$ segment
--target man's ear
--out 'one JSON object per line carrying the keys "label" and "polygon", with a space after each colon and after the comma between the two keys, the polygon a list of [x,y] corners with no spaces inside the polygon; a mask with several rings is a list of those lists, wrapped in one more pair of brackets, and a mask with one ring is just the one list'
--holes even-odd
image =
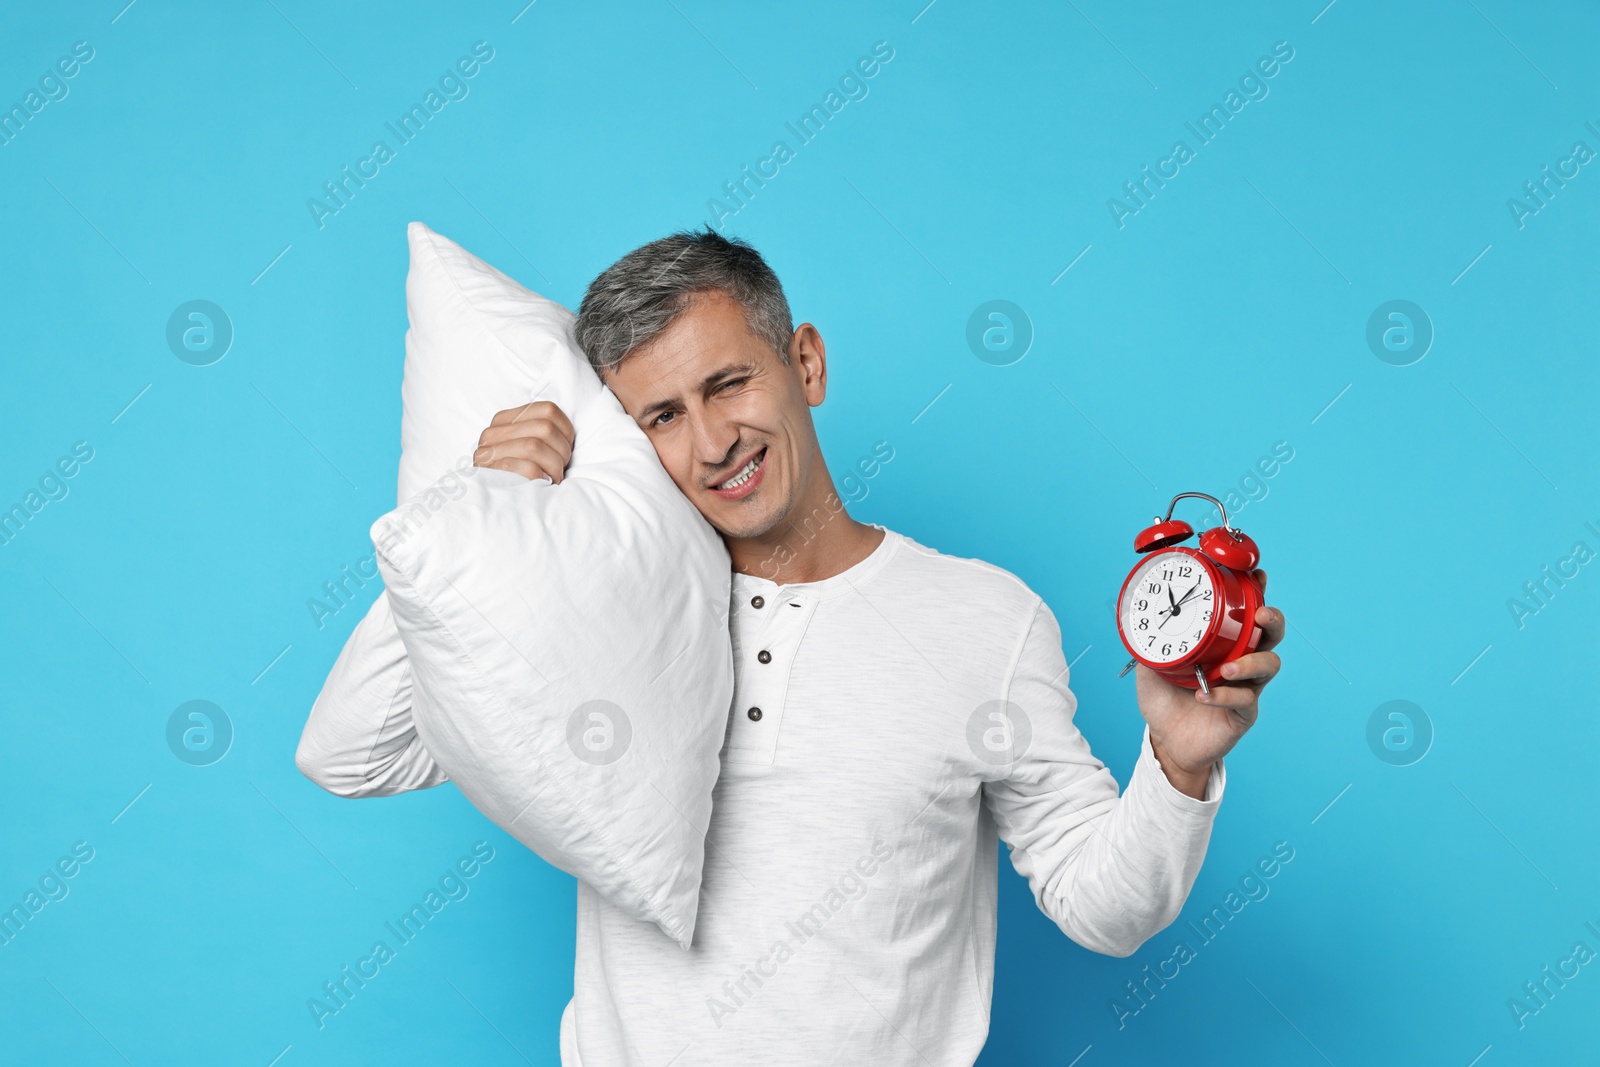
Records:
{"label": "man's ear", "polygon": [[790,363],[805,395],[808,405],[812,407],[820,406],[825,398],[827,377],[825,345],[821,336],[813,324],[806,322],[797,327],[790,339],[789,352]]}

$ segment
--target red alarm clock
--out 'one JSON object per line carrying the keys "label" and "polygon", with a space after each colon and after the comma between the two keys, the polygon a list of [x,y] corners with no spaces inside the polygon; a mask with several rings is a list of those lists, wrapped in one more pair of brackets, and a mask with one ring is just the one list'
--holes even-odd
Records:
{"label": "red alarm clock", "polygon": [[[1173,684],[1210,693],[1210,683],[1221,679],[1220,667],[1256,648],[1263,632],[1255,622],[1256,610],[1264,605],[1264,590],[1254,575],[1260,552],[1252,539],[1230,525],[1223,503],[1208,494],[1188,492],[1175,495],[1165,518],[1159,518],[1135,538],[1134,549],[1143,556],[1124,581],[1117,605],[1118,634],[1133,658],[1120,674],[1140,663]],[[1195,533],[1189,524],[1171,517],[1178,500],[1193,498],[1208,500],[1220,511],[1223,525],[1200,533],[1197,548],[1179,546]]]}

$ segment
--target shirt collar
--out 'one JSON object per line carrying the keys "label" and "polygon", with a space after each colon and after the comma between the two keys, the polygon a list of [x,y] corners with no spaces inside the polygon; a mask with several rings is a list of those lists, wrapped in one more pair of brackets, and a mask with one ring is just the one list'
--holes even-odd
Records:
{"label": "shirt collar", "polygon": [[738,593],[746,596],[758,593],[773,597],[781,593],[791,599],[802,598],[825,600],[851,591],[875,575],[895,553],[903,539],[901,535],[878,524],[869,523],[873,528],[883,531],[884,537],[880,543],[869,555],[838,574],[817,581],[796,583],[777,583],[763,577],[736,572],[732,574],[733,587]]}

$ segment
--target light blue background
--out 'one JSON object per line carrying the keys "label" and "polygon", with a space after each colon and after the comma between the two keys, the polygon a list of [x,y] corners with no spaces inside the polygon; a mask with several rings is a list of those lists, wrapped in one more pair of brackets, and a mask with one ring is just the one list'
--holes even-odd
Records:
{"label": "light blue background", "polygon": [[[1228,759],[1229,783],[1206,863],[1179,923],[1126,961],[1089,954],[1046,921],[1005,859],[989,1064],[1543,1064],[1594,1055],[1600,1024],[1600,965],[1589,965],[1519,1030],[1506,1002],[1600,923],[1594,679],[1600,565],[1589,564],[1519,629],[1506,602],[1600,525],[1595,344],[1600,165],[1588,165],[1519,229],[1506,202],[1600,124],[1593,7],[1480,0],[1212,5],[827,3],[768,8],[685,0],[639,3],[110,3],[8,5],[0,17],[0,103],[9,108],[79,39],[96,55],[0,154],[4,220],[0,507],[19,502],[58,457],[87,440],[95,456],[0,554],[4,599],[0,903],[10,905],[80,839],[96,856],[0,955],[0,1060],[32,1064],[556,1063],[556,1024],[572,985],[574,885],[489,824],[451,787],[364,803],[331,798],[296,773],[291,755],[313,696],[376,585],[318,629],[306,602],[365,553],[367,525],[395,502],[407,222],[417,218],[570,307],[596,273],[635,245],[707,218],[707,200],[756,160],[878,40],[894,59],[725,226],[761,248],[829,347],[832,389],[818,426],[836,471],[886,439],[896,452],[852,511],[942,550],[1006,566],[1039,591],[1060,617],[1084,734],[1124,782],[1141,730],[1107,603],[1133,561],[1130,537],[1179,490],[1227,491],[1281,440],[1295,453],[1237,519],[1262,545],[1273,596],[1294,624],[1259,723]],[[305,1004],[480,838],[498,850],[471,888],[319,1032]],[[468,87],[320,230],[305,204],[480,39],[496,52]],[[1279,40],[1295,58],[1121,230],[1105,203],[1177,138]],[[1122,1030],[1109,1004],[1280,840],[1296,858]],[[197,297],[225,307],[237,333],[227,357],[207,368],[179,362],[163,339],[172,309]],[[191,698],[219,703],[237,732],[227,757],[206,768],[179,763],[164,741],[167,716]],[[1366,347],[1367,316],[1391,298],[1424,307],[1437,335],[1421,362],[1395,368]],[[1025,359],[997,368],[966,347],[967,316],[990,298],[1024,307],[1036,336]],[[1391,767],[1367,747],[1367,717],[1392,698],[1422,706],[1437,735],[1420,763]]]}

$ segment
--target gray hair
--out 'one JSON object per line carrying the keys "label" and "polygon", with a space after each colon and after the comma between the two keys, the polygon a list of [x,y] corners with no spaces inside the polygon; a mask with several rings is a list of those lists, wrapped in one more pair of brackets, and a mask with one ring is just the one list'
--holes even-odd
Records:
{"label": "gray hair", "polygon": [[589,286],[583,297],[574,329],[577,342],[597,373],[614,369],[628,354],[658,337],[702,292],[721,291],[741,304],[750,330],[773,349],[783,363],[788,363],[788,347],[793,331],[791,312],[777,276],[754,247],[737,238],[729,239],[706,227],[699,231],[682,230],[637,248],[603,271]]}

